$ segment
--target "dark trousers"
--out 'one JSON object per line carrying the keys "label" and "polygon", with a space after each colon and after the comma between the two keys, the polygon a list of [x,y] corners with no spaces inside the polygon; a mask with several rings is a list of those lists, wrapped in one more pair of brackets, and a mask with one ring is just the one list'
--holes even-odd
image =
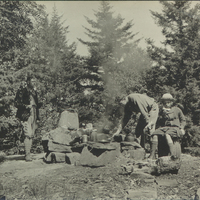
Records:
{"label": "dark trousers", "polygon": [[136,136],[136,138],[140,140],[140,144],[143,148],[145,147],[145,143],[144,130],[145,126],[147,125],[145,120],[143,116],[141,114],[140,116],[135,130]]}

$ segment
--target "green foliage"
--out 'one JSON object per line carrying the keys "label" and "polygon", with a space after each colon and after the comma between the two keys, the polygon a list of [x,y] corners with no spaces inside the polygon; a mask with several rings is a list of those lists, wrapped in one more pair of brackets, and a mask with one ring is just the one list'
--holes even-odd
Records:
{"label": "green foliage", "polygon": [[54,12],[50,20],[46,14],[41,20],[36,23],[33,36],[29,40],[29,45],[27,45],[27,50],[30,54],[32,58],[32,63],[28,67],[36,77],[38,81],[39,100],[43,102],[43,106],[40,110],[42,130],[43,132],[51,130],[57,127],[58,118],[60,113],[64,110],[68,108],[76,108],[78,105],[78,100],[77,95],[81,92],[76,84],[83,72],[82,62],[82,58],[81,58],[75,54],[76,47],[73,42],[70,46],[67,42],[66,36],[68,32],[68,27],[64,27],[61,20],[62,16],[58,16],[55,6],[52,11]]}
{"label": "green foliage", "polygon": [[178,2],[174,1],[170,2],[162,2],[160,2],[163,6],[162,13],[155,12],[151,11],[153,17],[158,25],[162,27],[162,32],[165,37],[164,43],[164,48],[159,48],[155,46],[151,40],[147,40],[148,44],[148,51],[149,55],[155,63],[155,66],[151,69],[147,71],[145,81],[146,79],[146,84],[152,96],[159,100],[163,93],[169,92],[176,98],[177,102],[183,106],[182,110],[186,116],[190,119],[191,127],[186,129],[189,135],[195,133],[194,141],[187,145],[195,145],[198,139],[198,135],[199,131],[195,128],[200,122],[199,111],[200,105],[199,96],[200,92],[199,83],[199,67],[200,59],[199,55],[200,45],[200,34],[199,36],[200,21],[198,12],[200,5],[196,4],[195,8],[190,8],[190,2],[186,1]]}
{"label": "green foliage", "polygon": [[[142,75],[148,66],[149,68],[150,59],[146,53],[136,46],[140,40],[133,40],[136,34],[132,33],[131,29],[133,26],[132,20],[124,25],[124,19],[119,15],[115,17],[113,14],[112,8],[108,2],[102,1],[98,11],[95,11],[95,21],[86,17],[86,19],[91,28],[92,29],[84,27],[87,35],[90,39],[90,41],[84,41],[81,39],[78,40],[87,46],[90,54],[87,60],[86,65],[87,72],[83,78],[87,84],[83,87],[86,89],[90,89],[91,100],[96,95],[95,102],[98,105],[103,105],[99,108],[97,105],[96,110],[99,114],[98,121],[104,124],[106,120],[115,124],[117,123],[122,114],[121,108],[119,106],[119,99],[124,95],[128,94],[133,91],[138,90],[144,85]],[[97,111],[103,107],[104,113]],[[88,113],[88,117],[90,114],[91,108],[89,106]],[[101,67],[103,73],[98,72]]]}
{"label": "green foliage", "polygon": [[190,130],[189,128],[186,135],[185,137],[184,135],[183,142],[184,147],[199,147],[200,143],[200,137],[199,133],[200,131],[200,127],[198,126],[191,126]]}
{"label": "green foliage", "polygon": [[198,14],[198,9],[199,5],[192,9],[189,8],[190,3],[185,1],[180,3],[174,2],[160,2],[163,6],[163,15],[156,12],[152,12],[152,14],[157,21],[158,25],[163,27],[162,32],[166,39],[163,43],[166,48],[159,48],[154,46],[151,40],[147,41],[149,45],[148,52],[151,58],[158,63],[156,70],[164,64],[165,70],[158,70],[157,75],[161,75],[158,81],[165,85],[171,86],[178,90],[185,88],[187,84],[195,79],[199,80],[198,73],[199,54],[197,53],[199,50],[199,35],[198,33],[200,20],[197,18]]}
{"label": "green foliage", "polygon": [[[166,39],[163,43],[166,48],[158,48],[149,40],[148,54],[137,46],[139,40],[134,40],[135,34],[130,30],[133,26],[132,20],[124,25],[124,19],[119,15],[115,18],[109,2],[102,1],[98,11],[95,11],[96,20],[86,19],[91,28],[84,28],[91,41],[78,40],[88,47],[90,53],[89,57],[81,57],[76,54],[76,43],[68,44],[67,37],[69,27],[63,27],[62,16],[58,15],[55,6],[51,18],[44,12],[44,8],[33,2],[0,2],[0,8],[1,24],[4,24],[1,37],[2,45],[0,49],[0,130],[0,137],[9,138],[13,143],[20,137],[21,129],[20,124],[15,117],[16,109],[12,105],[17,90],[21,82],[25,80],[28,71],[38,79],[37,88],[39,95],[39,101],[43,103],[40,109],[40,120],[34,141],[34,147],[38,146],[43,134],[57,127],[58,122],[61,112],[67,109],[77,109],[80,123],[93,123],[99,131],[106,127],[110,130],[116,127],[122,115],[123,110],[119,103],[121,97],[135,91],[139,91],[141,87],[147,88],[150,96],[158,100],[166,92],[170,92],[183,107],[183,111],[187,118],[186,134],[183,139],[184,146],[192,145],[196,146],[199,140],[198,133],[198,126],[200,122],[199,81],[200,70],[199,65],[200,61],[199,56],[200,44],[199,32],[200,22],[198,15],[199,6],[190,9],[189,2],[160,2],[163,6],[163,13],[151,12],[159,26],[163,27],[162,32]],[[127,133],[134,132],[135,123],[133,118],[124,131]],[[152,69],[152,63],[157,63]]]}
{"label": "green foliage", "polygon": [[38,19],[39,13],[41,17],[43,13],[43,6],[39,6],[34,2],[26,2],[2,1],[0,4],[0,11],[1,33],[0,38],[1,42],[0,53],[0,92],[0,137],[5,137],[14,143],[16,139],[21,131],[20,123],[18,121],[15,117],[16,109],[12,106],[13,100],[15,96],[16,91],[19,86],[19,83],[23,76],[22,72],[20,77],[18,75],[18,71],[28,66],[30,62],[30,58],[25,49],[26,44],[28,39],[31,35],[34,24]]}

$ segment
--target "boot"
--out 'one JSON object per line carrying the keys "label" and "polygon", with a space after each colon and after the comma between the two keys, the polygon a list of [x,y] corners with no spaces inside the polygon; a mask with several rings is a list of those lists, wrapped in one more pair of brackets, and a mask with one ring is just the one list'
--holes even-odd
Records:
{"label": "boot", "polygon": [[25,147],[25,159],[27,162],[32,161],[31,157],[30,156],[30,151],[32,144],[32,139],[26,137],[24,141]]}
{"label": "boot", "polygon": [[154,159],[155,161],[156,157],[156,151],[158,146],[158,142],[156,141],[154,141],[151,143],[151,147],[149,159],[153,159],[152,160]]}

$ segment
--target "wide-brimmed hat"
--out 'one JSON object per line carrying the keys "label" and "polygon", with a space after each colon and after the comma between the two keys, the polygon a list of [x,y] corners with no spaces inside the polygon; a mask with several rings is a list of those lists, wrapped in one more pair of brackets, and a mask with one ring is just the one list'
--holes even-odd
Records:
{"label": "wide-brimmed hat", "polygon": [[170,93],[167,93],[163,94],[163,95],[161,99],[163,101],[167,100],[174,101],[175,100],[171,94]]}

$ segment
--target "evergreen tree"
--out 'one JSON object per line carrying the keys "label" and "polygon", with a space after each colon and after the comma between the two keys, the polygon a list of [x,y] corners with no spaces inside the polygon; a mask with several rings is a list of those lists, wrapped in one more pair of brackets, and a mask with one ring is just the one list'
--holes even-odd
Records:
{"label": "evergreen tree", "polygon": [[[40,94],[44,102],[44,106],[41,110],[43,129],[50,130],[57,126],[58,114],[64,109],[71,107],[76,107],[77,102],[78,98],[75,98],[78,87],[77,82],[82,73],[81,58],[75,54],[76,48],[75,43],[68,44],[67,39],[67,35],[69,27],[65,27],[62,21],[62,16],[59,16],[55,7],[54,6],[52,15],[50,19],[46,14],[37,24],[32,36],[29,40],[29,45],[27,45],[27,50],[32,56],[32,61],[29,67],[36,76],[39,81],[38,86]],[[53,116],[50,119],[49,116]]]}
{"label": "evergreen tree", "polygon": [[[81,39],[78,40],[87,46],[90,53],[86,64],[87,72],[85,75],[85,87],[91,89],[87,97],[97,104],[96,110],[103,110],[103,112],[99,112],[98,117],[107,121],[108,119],[112,121],[119,117],[120,113],[117,106],[119,97],[135,90],[143,85],[141,76],[144,70],[149,67],[150,60],[147,54],[136,46],[141,39],[135,40],[136,33],[132,32],[133,25],[132,20],[124,24],[124,19],[119,15],[115,17],[109,2],[102,1],[99,10],[95,12],[95,21],[86,17],[87,22],[93,28],[84,27],[86,35],[90,38],[90,41],[84,41]],[[92,102],[88,102],[89,105]]]}
{"label": "evergreen tree", "polygon": [[85,17],[88,23],[91,25],[92,29],[85,27],[84,26],[86,35],[93,41],[83,41],[82,39],[78,39],[84,44],[87,45],[91,58],[91,64],[89,65],[96,65],[100,66],[101,65],[109,58],[118,59],[116,60],[120,59],[124,51],[127,47],[129,42],[133,39],[136,34],[134,34],[129,30],[131,29],[133,25],[132,21],[130,21],[124,25],[123,26],[124,19],[119,15],[116,17],[113,16],[112,7],[111,7],[109,2],[103,1],[102,1],[100,6],[99,11],[95,11],[95,15],[96,19],[95,21],[90,19],[87,17]]}
{"label": "evergreen tree", "polygon": [[151,40],[148,40],[149,47],[148,50],[150,57],[158,64],[147,73],[146,82],[147,86],[158,99],[165,92],[171,92],[184,107],[184,113],[191,117],[194,124],[199,124],[199,117],[197,120],[196,110],[200,108],[200,102],[198,97],[199,93],[200,61],[200,57],[199,53],[200,49],[200,34],[199,36],[200,25],[199,10],[200,6],[198,3],[191,9],[191,2],[187,1],[174,1],[170,2],[162,1],[163,9],[161,13],[151,11],[152,14],[158,25],[162,27],[162,33],[165,37],[163,43],[164,47],[162,48],[156,47]]}
{"label": "evergreen tree", "polygon": [[19,85],[18,75],[18,71],[28,66],[30,62],[30,58],[25,50],[28,38],[31,36],[34,25],[34,22],[38,20],[40,15],[44,14],[43,6],[39,6],[34,2],[24,2],[2,1],[0,4],[0,17],[1,29],[0,40],[1,44],[0,49],[0,97],[0,137],[10,136],[14,136],[17,131],[18,123],[15,117],[15,109],[12,104],[17,88]]}

